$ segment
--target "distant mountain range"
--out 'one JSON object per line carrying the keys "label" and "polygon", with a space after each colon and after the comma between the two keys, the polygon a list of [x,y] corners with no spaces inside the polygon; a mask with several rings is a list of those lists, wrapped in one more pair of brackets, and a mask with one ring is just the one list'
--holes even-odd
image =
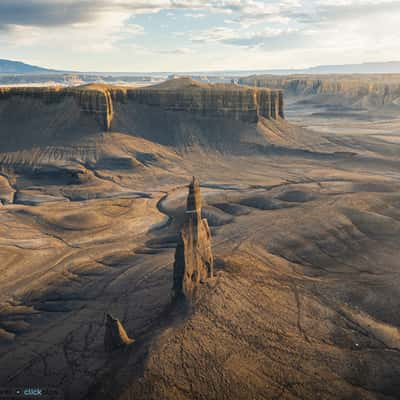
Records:
{"label": "distant mountain range", "polygon": [[42,74],[57,73],[62,72],[54,70],[31,65],[22,62],[14,61],[10,60],[0,59],[0,74]]}
{"label": "distant mountain range", "polygon": [[394,61],[392,62],[380,62],[356,64],[332,65],[324,65],[306,68],[304,69],[283,69],[237,70],[215,71],[203,71],[187,73],[183,72],[175,75],[198,75],[205,74],[218,76],[223,75],[238,76],[261,75],[298,75],[309,74],[311,75],[324,74],[400,74],[400,61]]}
{"label": "distant mountain range", "polygon": [[[299,74],[369,74],[400,73],[400,62],[394,61],[392,62],[380,62],[356,64],[334,65],[324,65],[302,69],[282,69],[250,70],[236,70],[214,71],[179,72],[180,73],[166,72],[148,72],[144,73],[132,72],[121,72],[117,73],[109,72],[90,72],[90,74],[98,75],[121,76],[168,76],[169,74],[192,76],[206,75],[215,76],[242,76],[258,74],[284,75]],[[22,62],[0,59],[0,75],[17,75],[58,74],[68,74],[73,72],[62,71],[44,68],[27,64]],[[74,72],[79,74],[86,74],[84,72]]]}
{"label": "distant mountain range", "polygon": [[324,65],[302,69],[271,70],[263,72],[265,74],[275,74],[279,75],[298,74],[373,74],[400,73],[400,62],[394,61],[392,62],[380,62],[356,64],[332,65]]}

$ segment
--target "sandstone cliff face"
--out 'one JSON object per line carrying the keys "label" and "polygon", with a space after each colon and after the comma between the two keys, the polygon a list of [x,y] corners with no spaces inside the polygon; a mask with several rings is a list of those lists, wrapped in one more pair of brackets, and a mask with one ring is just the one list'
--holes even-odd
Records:
{"label": "sandstone cliff face", "polygon": [[77,99],[81,108],[81,112],[86,112],[95,116],[103,127],[105,131],[109,131],[111,127],[111,123],[113,118],[113,104],[110,92],[106,87],[92,85],[89,90],[85,90],[85,86],[79,90],[71,91],[70,93],[75,96],[78,95]]}
{"label": "sandstone cliff face", "polygon": [[34,100],[40,102],[44,106],[48,106],[61,103],[72,98],[79,108],[79,111],[84,114],[86,113],[92,115],[95,119],[105,131],[109,130],[111,125],[113,110],[111,97],[109,91],[105,86],[95,85],[82,86],[84,87],[72,88],[51,87],[45,88],[0,88],[0,101],[9,100],[17,100],[21,105],[24,100],[28,102]]}
{"label": "sandstone cliff face", "polygon": [[46,88],[0,88],[0,146],[2,151],[18,151],[32,148],[33,146],[76,145],[77,140],[92,138],[96,141],[100,134],[110,131],[130,134],[165,145],[184,147],[196,145],[218,146],[222,143],[231,143],[240,144],[254,134],[256,125],[262,120],[280,120],[283,116],[283,91],[253,88],[236,85],[204,84],[183,78],[166,82],[162,84],[143,88],[134,88],[100,85],[89,85],[71,88],[54,87]]}
{"label": "sandstone cliff face", "polygon": [[380,107],[394,105],[400,105],[400,75],[348,75],[344,76],[338,75],[314,76],[290,76],[292,77],[264,76],[261,75],[244,78],[240,80],[240,84],[250,85],[256,87],[265,87],[284,90],[286,95],[299,97],[318,96],[323,99],[335,98],[336,97],[339,103],[344,101],[345,105],[349,105],[361,107]]}
{"label": "sandstone cliff face", "polygon": [[167,111],[181,111],[199,114],[208,117],[215,117],[230,118],[247,122],[254,123],[258,121],[259,116],[271,119],[283,117],[283,93],[279,90],[259,89],[234,85],[211,85],[199,83],[185,78],[181,78],[174,81],[154,86],[142,88],[121,88],[102,85],[89,85],[73,88],[52,87],[46,88],[0,88],[0,101],[17,97],[21,99],[34,99],[48,105],[61,102],[69,98],[74,98],[82,113],[88,113],[94,116],[106,131],[111,128],[114,115],[114,103],[144,104],[150,106],[159,107]]}
{"label": "sandstone cliff face", "polygon": [[269,119],[276,119],[283,116],[283,95],[281,90],[259,89],[235,85],[217,84],[212,85],[196,82],[186,78],[181,78],[155,86],[138,89],[129,89],[124,93],[116,90],[111,93],[116,101],[130,102],[160,107],[166,111],[181,111],[188,112],[206,117],[221,118],[227,118],[250,123],[257,123],[260,116]]}
{"label": "sandstone cliff face", "polygon": [[179,240],[176,248],[174,268],[173,296],[176,298],[183,297],[188,300],[192,300],[195,294],[197,286],[213,276],[213,258],[211,246],[211,235],[207,220],[201,218],[201,198],[199,182],[195,177],[189,187],[189,193],[187,201],[187,205],[185,221],[180,233]]}

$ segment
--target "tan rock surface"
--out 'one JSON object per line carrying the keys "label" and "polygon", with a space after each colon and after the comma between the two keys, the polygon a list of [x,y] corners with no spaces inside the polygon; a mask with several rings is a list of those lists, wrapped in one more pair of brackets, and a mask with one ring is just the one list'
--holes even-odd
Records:
{"label": "tan rock surface", "polygon": [[199,284],[204,283],[209,279],[213,277],[213,258],[211,246],[211,234],[207,220],[202,218],[202,208],[199,182],[194,176],[189,188],[184,224],[180,232],[175,253],[173,288],[173,297],[178,298],[181,296],[190,301],[194,298],[196,290]]}

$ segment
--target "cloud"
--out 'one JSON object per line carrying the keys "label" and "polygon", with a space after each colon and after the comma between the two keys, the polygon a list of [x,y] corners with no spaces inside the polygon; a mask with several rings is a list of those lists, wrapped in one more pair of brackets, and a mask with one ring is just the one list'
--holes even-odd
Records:
{"label": "cloud", "polygon": [[28,1],[24,0],[2,0],[0,3],[0,26],[54,26],[67,25],[76,23],[87,22],[96,18],[97,12],[93,1],[84,1],[67,0],[63,1],[35,0]]}
{"label": "cloud", "polygon": [[96,20],[101,14],[119,12],[128,13],[135,13],[156,12],[162,9],[193,8],[201,8],[201,2],[196,1],[154,0],[145,1],[137,0],[128,1],[126,0],[111,0],[107,1],[103,0],[0,0],[0,26],[5,27],[10,27],[14,25],[23,26],[38,26],[42,27],[71,25],[73,24],[90,22]]}
{"label": "cloud", "polygon": [[[169,61],[168,55],[184,55],[188,57],[177,57],[180,61],[191,60],[196,65],[203,60],[213,63],[218,57],[222,60],[229,56],[232,62],[246,63],[248,59],[259,60],[264,55],[269,63],[268,52],[275,51],[289,59],[289,53],[293,55],[294,63],[308,63],[299,54],[307,54],[307,60],[326,62],[326,55],[332,54],[338,62],[355,61],[356,56],[393,53],[392,59],[400,52],[398,37],[400,14],[400,0],[78,0],[0,0],[0,43],[3,53],[19,57],[31,51],[35,57],[41,50],[47,60],[52,60],[62,50],[66,57],[68,53],[71,59],[97,65],[97,59],[117,64],[121,59],[121,68],[128,63],[144,63],[153,56],[156,68],[163,54]],[[140,15],[160,13],[159,18],[145,19]],[[85,53],[95,53],[93,57],[85,57]]]}
{"label": "cloud", "polygon": [[191,12],[184,14],[193,18],[203,18],[206,12],[217,12],[235,14],[239,15],[237,20],[245,24],[265,22],[280,23],[296,22],[301,23],[316,23],[341,19],[358,18],[378,12],[400,11],[400,0],[294,0],[272,1],[250,0],[0,0],[0,27],[19,26],[38,26],[42,27],[70,25],[91,22],[105,14],[124,13],[128,15],[132,14],[157,12],[161,10],[170,10],[185,9]]}
{"label": "cloud", "polygon": [[184,16],[188,18],[199,19],[205,18],[206,16],[206,14],[198,13],[185,13]]}
{"label": "cloud", "polygon": [[239,36],[237,36],[223,40],[224,44],[239,46],[261,48],[267,49],[269,51],[273,51],[300,47],[301,46],[306,46],[308,41],[307,34],[294,30],[286,29],[288,30],[268,30],[268,29],[256,33]]}
{"label": "cloud", "polygon": [[[68,9],[67,15],[62,24],[57,24],[62,20],[58,17],[57,21],[49,19],[45,24],[41,24],[42,16],[36,18],[32,14],[29,19],[19,15],[19,19],[12,24],[0,25],[0,45],[23,50],[29,47],[33,47],[37,49],[46,49],[51,53],[63,49],[67,52],[80,53],[102,53],[131,44],[135,38],[144,34],[144,29],[141,25],[130,22],[129,15],[120,11],[104,11],[98,10],[95,18],[86,15],[73,18],[75,8]],[[52,4],[61,5],[60,1],[54,0]],[[0,14],[0,22],[6,19]],[[0,2],[0,10],[5,3]],[[51,15],[54,11],[48,11],[47,15]],[[30,23],[25,26],[23,22]],[[58,11],[62,14],[62,8]],[[40,2],[44,3],[48,0]]]}
{"label": "cloud", "polygon": [[337,23],[341,21],[352,20],[361,21],[367,17],[380,14],[400,13],[400,1],[386,0],[359,0],[325,1],[323,0],[316,3],[315,6],[311,12],[305,12],[293,11],[288,13],[287,16],[299,22],[307,24],[318,24]]}
{"label": "cloud", "polygon": [[225,45],[260,49],[268,49],[269,51],[280,50],[291,48],[296,48],[302,46],[306,46],[309,40],[310,32],[287,28],[265,28],[259,31],[239,31],[233,28],[224,27],[220,27],[192,34],[192,42],[200,44],[219,43]]}
{"label": "cloud", "polygon": [[194,52],[194,50],[189,48],[177,48],[175,49],[163,49],[153,50],[153,54],[154,53],[169,55],[186,55],[193,54]]}
{"label": "cloud", "polygon": [[255,15],[260,16],[275,15],[293,6],[297,0],[286,0],[278,2],[269,2],[252,0],[138,0],[0,0],[0,26],[20,25],[27,26],[59,26],[90,22],[94,20],[104,13],[120,12],[130,14],[157,12],[161,10],[171,10],[184,9],[197,12],[185,14],[194,18],[200,18],[204,15],[197,11],[209,12],[238,13],[249,19]]}

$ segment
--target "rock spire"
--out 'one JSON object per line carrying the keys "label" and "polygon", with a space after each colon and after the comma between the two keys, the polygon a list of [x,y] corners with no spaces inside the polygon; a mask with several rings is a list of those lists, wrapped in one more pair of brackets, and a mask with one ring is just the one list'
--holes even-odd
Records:
{"label": "rock spire", "polygon": [[183,297],[190,301],[193,297],[197,286],[213,276],[213,258],[211,246],[211,233],[206,219],[202,219],[201,214],[201,197],[199,181],[194,177],[190,184],[184,223],[180,232],[175,254],[173,292],[174,298]]}

